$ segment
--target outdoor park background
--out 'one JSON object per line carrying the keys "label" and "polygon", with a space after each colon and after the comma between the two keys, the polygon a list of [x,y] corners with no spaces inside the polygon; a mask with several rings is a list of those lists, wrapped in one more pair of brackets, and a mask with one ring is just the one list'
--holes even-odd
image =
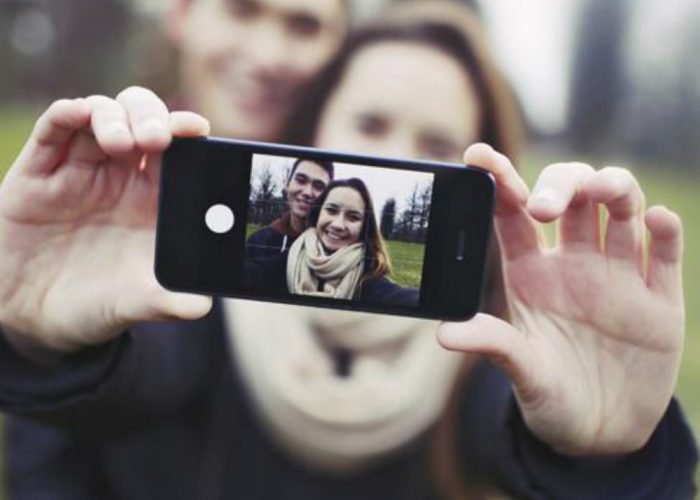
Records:
{"label": "outdoor park background", "polygon": [[[541,167],[551,162],[573,158],[600,166],[612,164],[630,166],[644,187],[649,205],[661,203],[678,212],[685,222],[685,258],[684,275],[687,315],[687,337],[677,394],[696,435],[700,433],[700,234],[696,221],[700,220],[700,4],[695,0],[622,0],[614,3],[607,0],[532,0],[528,2],[492,0],[479,2],[498,55],[523,104],[529,127],[528,147],[519,165],[531,185]],[[155,47],[153,32],[143,28],[153,25],[153,6],[168,0],[74,0],[58,2],[47,0],[0,0],[0,178],[12,163],[40,111],[55,97],[85,95],[97,92],[113,95],[130,82],[160,82],[163,93],[173,89],[163,77],[168,61]],[[365,13],[383,1],[355,0]],[[148,6],[136,11],[134,5]]]}

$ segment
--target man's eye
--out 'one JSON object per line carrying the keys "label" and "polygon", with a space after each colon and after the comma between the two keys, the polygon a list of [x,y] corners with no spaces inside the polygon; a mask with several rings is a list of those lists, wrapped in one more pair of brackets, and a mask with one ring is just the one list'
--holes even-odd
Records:
{"label": "man's eye", "polygon": [[309,180],[307,176],[301,174],[297,174],[294,179],[298,184],[304,184],[308,183]]}
{"label": "man's eye", "polygon": [[297,37],[304,38],[311,38],[317,36],[321,30],[321,23],[319,19],[313,16],[304,14],[291,15],[287,20],[287,29],[289,33]]}
{"label": "man's eye", "polygon": [[317,191],[323,191],[325,188],[326,186],[327,185],[321,182],[314,182],[313,184],[313,188]]}
{"label": "man's eye", "polygon": [[380,136],[384,134],[388,131],[389,125],[388,121],[380,116],[369,114],[359,115],[356,121],[357,128],[362,134],[370,136]]}
{"label": "man's eye", "polygon": [[230,14],[235,17],[241,19],[248,19],[253,17],[260,13],[261,7],[256,1],[248,0],[227,0],[227,7]]}

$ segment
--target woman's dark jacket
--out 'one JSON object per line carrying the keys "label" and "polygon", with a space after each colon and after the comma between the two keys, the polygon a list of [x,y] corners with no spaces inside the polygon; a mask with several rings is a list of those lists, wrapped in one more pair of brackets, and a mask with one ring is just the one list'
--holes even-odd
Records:
{"label": "woman's dark jacket", "polygon": [[[244,267],[246,286],[253,291],[283,298],[289,294],[287,283],[287,266],[289,250],[276,254],[278,255],[253,258],[247,258]],[[417,306],[419,299],[419,290],[412,288],[403,287],[390,281],[384,277],[364,279],[353,298],[363,303],[379,305],[408,306]]]}
{"label": "woman's dark jacket", "polygon": [[[399,500],[435,498],[428,473],[428,439],[422,439],[399,454],[349,478],[332,478],[301,468],[274,447],[256,419],[238,375],[230,360],[220,304],[216,303],[212,312],[200,321],[139,325],[110,343],[69,355],[51,369],[33,364],[16,354],[0,334],[0,406],[12,416],[7,419],[7,482],[13,500],[89,500],[298,499]],[[572,459],[558,455],[529,433],[514,403],[508,379],[484,361],[475,368],[460,394],[456,447],[463,462],[464,475],[474,481],[493,481],[516,498],[593,499],[689,499],[695,494],[692,479],[697,457],[694,441],[676,403],[672,403],[649,442],[640,451],[615,459]]]}

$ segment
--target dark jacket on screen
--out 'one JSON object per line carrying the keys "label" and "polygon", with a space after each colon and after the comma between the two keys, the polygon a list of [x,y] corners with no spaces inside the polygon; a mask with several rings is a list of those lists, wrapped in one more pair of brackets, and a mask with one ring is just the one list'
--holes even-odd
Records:
{"label": "dark jacket on screen", "polygon": [[[235,366],[231,364],[220,304],[210,314],[200,321],[139,325],[110,343],[69,355],[52,368],[41,367],[18,356],[0,335],[0,406],[10,414],[7,425],[7,482],[11,500],[151,500],[236,499],[349,500],[424,500],[437,498],[428,473],[429,441],[427,437],[373,467],[347,478],[334,478],[304,468],[288,458],[274,446],[257,420]],[[460,394],[456,446],[463,463],[465,477],[475,481],[491,481],[518,499],[688,499],[694,497],[693,474],[698,455],[692,436],[677,404],[673,401],[648,443],[640,451],[616,459],[572,459],[557,454],[530,434],[519,413],[506,377],[484,361],[475,368]]]}
{"label": "dark jacket on screen", "polygon": [[[287,266],[289,250],[272,256],[253,258],[247,258],[244,267],[246,287],[252,291],[282,297],[289,295],[287,283]],[[353,299],[367,304],[401,306],[417,306],[419,302],[419,293],[418,289],[403,287],[384,277],[364,279]]]}
{"label": "dark jacket on screen", "polygon": [[276,255],[287,250],[300,234],[291,227],[290,220],[290,214],[287,212],[281,217],[273,221],[271,224],[260,229],[251,235],[246,242],[246,257],[267,257]]}

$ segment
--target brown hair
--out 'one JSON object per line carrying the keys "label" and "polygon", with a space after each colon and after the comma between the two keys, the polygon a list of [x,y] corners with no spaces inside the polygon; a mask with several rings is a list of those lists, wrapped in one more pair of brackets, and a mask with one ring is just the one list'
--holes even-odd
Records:
{"label": "brown hair", "polygon": [[[341,82],[351,61],[364,47],[387,41],[402,41],[422,43],[443,51],[455,59],[472,79],[481,107],[481,120],[478,140],[486,142],[512,159],[518,155],[523,136],[521,114],[512,91],[498,70],[485,43],[486,37],[476,16],[470,9],[451,0],[414,0],[401,2],[387,12],[381,19],[356,30],[350,36],[334,60],[329,63],[292,117],[287,134],[288,142],[307,145],[313,145],[325,105]],[[486,498],[490,492],[480,485],[466,485],[464,472],[469,470],[458,452],[457,431],[461,395],[469,375],[477,361],[477,356],[467,355],[456,381],[446,408],[433,430],[431,445],[432,476],[435,486],[442,497],[451,499]],[[507,313],[500,256],[496,242],[492,240],[487,265],[482,311],[505,318]]]}

